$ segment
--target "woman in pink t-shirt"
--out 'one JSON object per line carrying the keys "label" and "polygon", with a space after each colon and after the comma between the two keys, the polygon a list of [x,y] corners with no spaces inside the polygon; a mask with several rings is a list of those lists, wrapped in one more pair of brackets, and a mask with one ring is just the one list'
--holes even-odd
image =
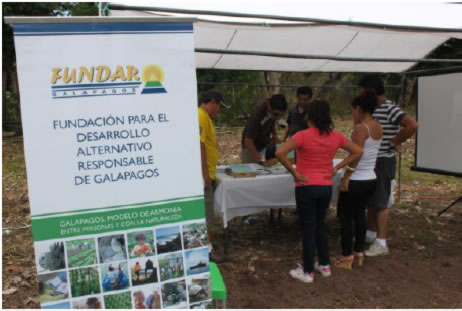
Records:
{"label": "woman in pink t-shirt", "polygon": [[[315,100],[308,106],[308,119],[309,129],[298,132],[278,149],[276,156],[294,177],[297,209],[302,229],[303,255],[303,266],[299,265],[296,269],[290,270],[290,275],[295,278],[308,283],[313,282],[313,269],[317,270],[324,276],[330,276],[330,264],[327,233],[326,234],[324,219],[331,200],[332,190],[332,178],[339,169],[359,159],[362,154],[362,149],[348,139],[338,131],[334,131],[328,101]],[[346,150],[351,154],[333,168],[332,164],[335,154],[339,148]],[[287,155],[291,150],[296,150],[297,160],[296,168],[292,167]],[[314,254],[316,248],[320,264],[314,264]]]}

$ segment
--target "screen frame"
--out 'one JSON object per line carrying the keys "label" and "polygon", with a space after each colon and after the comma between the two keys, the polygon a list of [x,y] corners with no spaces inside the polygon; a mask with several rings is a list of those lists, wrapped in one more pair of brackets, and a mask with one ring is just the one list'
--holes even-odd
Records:
{"label": "screen frame", "polygon": [[[415,140],[414,161],[415,165],[414,165],[409,168],[413,171],[423,172],[456,177],[462,177],[462,173],[443,170],[431,168],[423,167],[417,165],[418,153],[417,154],[418,142],[418,131],[416,131],[415,136],[416,136]],[[462,67],[453,67],[453,68],[429,70],[425,71],[415,72],[415,75],[417,78],[425,76],[435,76],[448,74],[455,73],[462,73]],[[416,115],[416,120],[418,123],[419,109],[419,96],[417,91]],[[417,82],[417,90],[419,86]]]}

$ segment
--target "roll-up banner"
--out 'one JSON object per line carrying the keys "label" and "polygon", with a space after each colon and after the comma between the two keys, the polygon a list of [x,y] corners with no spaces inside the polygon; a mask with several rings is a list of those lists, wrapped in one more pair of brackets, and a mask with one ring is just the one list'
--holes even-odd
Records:
{"label": "roll-up banner", "polygon": [[7,18],[7,22],[13,24],[17,60],[28,184],[41,308],[164,308],[207,307],[211,304],[208,251],[201,169],[193,36],[193,23],[192,19],[82,18]]}

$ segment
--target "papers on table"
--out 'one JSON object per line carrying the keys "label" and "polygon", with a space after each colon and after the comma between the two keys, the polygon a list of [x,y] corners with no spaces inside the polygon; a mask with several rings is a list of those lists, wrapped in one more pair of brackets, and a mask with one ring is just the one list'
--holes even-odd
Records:
{"label": "papers on table", "polygon": [[250,163],[246,164],[231,164],[229,168],[230,175],[236,177],[252,177],[262,175],[279,175],[288,174],[288,171],[282,166],[273,166],[267,167],[254,163]]}
{"label": "papers on table", "polygon": [[276,175],[289,174],[289,173],[285,167],[283,166],[272,166],[267,168],[267,170],[269,170],[272,175]]}
{"label": "papers on table", "polygon": [[[256,173],[258,169],[258,168],[253,167],[252,164],[231,164],[230,167],[232,172],[235,173],[243,174],[244,173]],[[258,165],[257,163],[256,165]]]}

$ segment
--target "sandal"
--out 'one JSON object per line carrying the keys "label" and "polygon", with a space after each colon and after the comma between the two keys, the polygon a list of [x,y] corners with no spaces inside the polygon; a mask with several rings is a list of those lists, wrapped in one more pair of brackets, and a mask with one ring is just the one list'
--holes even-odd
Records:
{"label": "sandal", "polygon": [[341,256],[339,260],[335,263],[335,265],[337,268],[341,268],[349,270],[353,270],[352,269],[353,262],[355,257],[352,255],[348,256]]}

